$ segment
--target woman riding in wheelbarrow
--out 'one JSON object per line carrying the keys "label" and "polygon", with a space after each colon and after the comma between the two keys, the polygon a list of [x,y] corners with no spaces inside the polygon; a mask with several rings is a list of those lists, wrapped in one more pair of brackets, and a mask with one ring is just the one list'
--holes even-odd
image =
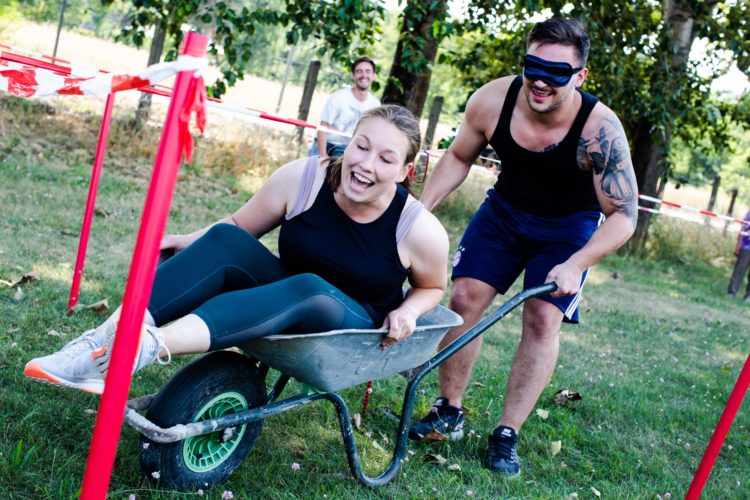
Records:
{"label": "woman riding in wheelbarrow", "polygon": [[[344,329],[388,328],[385,344],[403,339],[413,332],[418,317],[440,303],[447,283],[448,236],[438,220],[410,195],[406,186],[420,143],[419,123],[407,109],[389,104],[364,113],[355,130],[353,139],[341,157],[300,159],[283,166],[235,213],[196,233],[164,236],[161,249],[174,249],[176,255],[158,267],[145,317],[134,371],[156,361],[164,364],[171,355],[214,351],[241,344],[254,338],[285,332],[305,333]],[[33,380],[102,394],[120,308],[102,325],[81,335],[56,353],[28,361],[23,373]],[[278,258],[257,240],[279,226]],[[405,298],[401,289],[406,278],[411,286]]]}

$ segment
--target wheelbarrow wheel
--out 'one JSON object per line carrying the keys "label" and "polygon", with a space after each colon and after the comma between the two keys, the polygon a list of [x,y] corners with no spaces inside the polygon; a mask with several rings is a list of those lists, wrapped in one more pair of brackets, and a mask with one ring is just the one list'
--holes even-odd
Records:
{"label": "wheelbarrow wheel", "polygon": [[[146,415],[149,420],[162,428],[210,419],[242,411],[263,404],[266,397],[264,378],[255,365],[246,357],[235,352],[217,351],[204,356],[185,366],[156,395]],[[174,443],[157,443],[141,435],[140,465],[143,471],[149,479],[171,489],[186,490],[208,488],[224,480],[237,468],[249,452],[261,431],[263,421],[257,421],[230,429],[188,438]]]}

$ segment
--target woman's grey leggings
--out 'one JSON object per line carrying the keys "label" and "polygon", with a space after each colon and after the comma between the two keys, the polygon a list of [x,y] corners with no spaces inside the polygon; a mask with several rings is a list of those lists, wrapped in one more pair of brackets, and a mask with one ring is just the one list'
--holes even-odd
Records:
{"label": "woman's grey leggings", "polygon": [[238,345],[253,338],[284,332],[308,333],[342,329],[363,329],[376,327],[368,313],[358,302],[318,276],[310,273],[290,275],[275,256],[255,238],[244,230],[229,224],[217,224],[192,244],[158,267],[148,308],[158,327],[190,313],[198,315],[208,325],[211,335],[210,351]]}

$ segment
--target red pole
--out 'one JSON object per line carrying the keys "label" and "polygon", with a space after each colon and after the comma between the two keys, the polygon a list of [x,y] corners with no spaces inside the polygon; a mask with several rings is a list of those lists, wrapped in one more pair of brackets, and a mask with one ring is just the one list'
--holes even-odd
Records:
{"label": "red pole", "polygon": [[[158,257],[160,242],[166,223],[183,148],[179,131],[179,119],[194,73],[181,72],[177,76],[154,167],[123,298],[121,317],[119,321],[110,365],[98,411],[84,477],[81,496],[82,500],[105,499],[107,492],[124,415],[143,318],[149,299]],[[197,57],[205,57],[208,38],[192,31],[187,35],[182,53]]]}
{"label": "red pole", "polygon": [[107,98],[101,124],[100,132],[93,166],[83,222],[80,235],[78,251],[75,265],[68,305],[69,312],[77,304],[78,300],[81,279],[85,260],[91,225],[94,213],[96,197],[109,130],[114,102],[114,93],[110,93]]}
{"label": "red pole", "polygon": [[719,421],[685,497],[686,500],[698,500],[723,443],[750,384],[750,355],[749,355],[720,418]]}

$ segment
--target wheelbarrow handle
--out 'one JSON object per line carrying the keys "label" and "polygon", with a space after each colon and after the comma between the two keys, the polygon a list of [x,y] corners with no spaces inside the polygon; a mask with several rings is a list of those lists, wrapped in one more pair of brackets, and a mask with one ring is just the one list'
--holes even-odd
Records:
{"label": "wheelbarrow handle", "polygon": [[414,381],[418,383],[421,378],[456,352],[464,347],[525,301],[529,299],[549,294],[557,290],[557,285],[554,281],[542,285],[530,288],[519,292],[493,312],[488,315],[442,350],[433,357],[418,368],[419,373]]}
{"label": "wheelbarrow handle", "polygon": [[418,386],[421,380],[426,374],[473,340],[511,311],[526,300],[553,292],[558,289],[556,283],[552,282],[525,290],[517,294],[425,363],[415,369],[418,373],[407,383],[395,445],[393,457],[387,469],[376,477],[369,477],[362,472],[359,456],[354,442],[350,419],[344,402],[336,393],[329,393],[322,395],[336,406],[342,433],[345,443],[345,449],[352,474],[365,486],[373,487],[385,484],[394,477],[406,452],[406,443],[416,395]]}

